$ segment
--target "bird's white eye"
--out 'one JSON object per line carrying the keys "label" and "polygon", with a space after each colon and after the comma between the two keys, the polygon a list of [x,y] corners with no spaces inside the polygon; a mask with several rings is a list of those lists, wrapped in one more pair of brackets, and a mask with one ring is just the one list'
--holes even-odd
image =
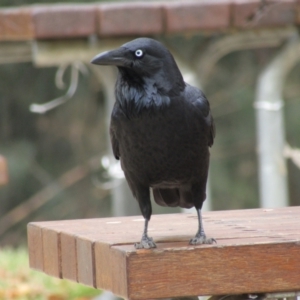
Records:
{"label": "bird's white eye", "polygon": [[139,58],[143,56],[143,51],[140,49],[139,49],[135,51],[135,56]]}

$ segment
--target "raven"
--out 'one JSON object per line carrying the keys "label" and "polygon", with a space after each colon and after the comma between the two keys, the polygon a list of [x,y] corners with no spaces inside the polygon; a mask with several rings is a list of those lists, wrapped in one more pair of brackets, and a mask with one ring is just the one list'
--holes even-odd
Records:
{"label": "raven", "polygon": [[206,187],[209,164],[209,147],[213,145],[215,134],[215,128],[208,101],[202,91],[184,82],[182,75],[171,53],[158,41],[148,38],[139,38],[129,42],[114,50],[104,52],[99,54],[92,59],[91,63],[99,65],[112,65],[118,67],[118,75],[115,88],[116,101],[111,116],[110,133],[113,152],[116,159],[120,159],[122,168],[131,191],[138,202],[145,221],[144,230],[140,243],[135,244],[135,248],[155,248],[156,244],[147,234],[148,223],[152,213],[150,197],[150,187],[152,189],[155,202],[162,206],[189,208],[195,206],[198,216],[198,230],[195,237],[190,240],[190,244],[210,244],[216,241],[212,238],[206,237],[202,224],[201,209],[206,196]]}

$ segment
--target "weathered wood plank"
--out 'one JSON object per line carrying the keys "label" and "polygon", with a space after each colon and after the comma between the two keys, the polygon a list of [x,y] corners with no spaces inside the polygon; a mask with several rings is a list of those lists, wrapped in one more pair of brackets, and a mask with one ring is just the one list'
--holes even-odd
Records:
{"label": "weathered wood plank", "polygon": [[129,217],[61,221],[32,223],[28,225],[28,235],[30,266],[51,275],[77,281],[98,288],[110,290],[123,297],[134,300],[141,299],[179,297],[183,296],[240,293],[277,292],[300,290],[300,207],[288,207],[277,209],[262,209],[208,212],[203,215],[206,234],[217,239],[218,244],[212,245],[190,246],[187,241],[195,234],[197,226],[197,217],[193,214],[153,215],[149,227],[149,233],[154,239],[158,247],[151,250],[136,250],[132,244],[140,240],[143,227],[143,218],[139,216]]}
{"label": "weathered wood plank", "polygon": [[61,265],[62,277],[73,281],[78,281],[77,274],[77,257],[76,240],[75,236],[71,234],[69,234],[62,232],[60,235],[61,251],[60,249],[61,255]]}
{"label": "weathered wood plank", "polygon": [[42,271],[44,270],[43,251],[42,242],[42,231],[41,229],[38,225],[30,224],[28,226],[28,245],[29,261],[29,265],[33,268],[37,270]]}
{"label": "weathered wood plank", "polygon": [[215,34],[215,32],[241,29],[258,28],[270,28],[296,25],[300,23],[299,16],[299,0],[288,0],[280,1],[280,5],[274,5],[270,11],[255,19],[251,22],[252,17],[260,10],[260,0],[243,1],[239,0],[220,0],[218,1],[170,1],[150,3],[141,2],[127,3],[112,3],[71,5],[60,5],[52,4],[48,6],[23,6],[11,9],[0,9],[0,40],[17,40],[22,41],[27,40],[51,38],[55,39],[80,38],[96,34],[101,37],[110,36],[122,37],[151,35],[156,34],[180,33],[187,34],[196,33]]}
{"label": "weathered wood plank", "polygon": [[61,271],[61,259],[60,236],[60,232],[56,232],[55,230],[44,228],[42,230],[42,238],[43,260],[43,270],[46,274],[57,277],[62,278]]}
{"label": "weathered wood plank", "polygon": [[150,295],[154,298],[162,298],[182,296],[224,294],[235,294],[283,291],[293,291],[299,289],[300,267],[300,244],[294,243],[281,243],[245,245],[241,246],[226,245],[221,242],[217,246],[191,247],[179,247],[175,244],[171,249],[168,244],[153,251],[134,251],[121,246],[115,246],[121,251],[127,253],[128,258],[127,262],[129,271],[128,280],[129,299],[147,299]]}
{"label": "weathered wood plank", "polygon": [[111,247],[111,245],[100,243],[102,242],[95,242],[95,258],[96,280],[96,287],[100,289],[106,289],[114,291],[115,294],[124,296],[128,294],[127,267],[127,261],[126,252],[115,249]]}
{"label": "weathered wood plank", "polygon": [[8,178],[8,168],[6,159],[1,155],[0,156],[0,187],[1,185],[5,185],[7,184],[9,179]]}
{"label": "weathered wood plank", "polygon": [[94,241],[90,239],[84,238],[77,238],[77,270],[78,282],[87,285],[94,287],[96,287],[95,280],[95,273],[94,250]]}

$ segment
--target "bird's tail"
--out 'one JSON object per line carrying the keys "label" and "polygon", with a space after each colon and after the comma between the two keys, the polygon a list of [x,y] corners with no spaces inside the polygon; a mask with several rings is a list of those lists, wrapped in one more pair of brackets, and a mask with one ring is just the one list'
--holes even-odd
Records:
{"label": "bird's tail", "polygon": [[176,188],[171,189],[153,188],[153,194],[155,202],[159,205],[163,206],[174,207],[179,206],[183,208],[190,208],[194,206],[192,195],[193,194],[189,191],[184,191],[180,189]]}

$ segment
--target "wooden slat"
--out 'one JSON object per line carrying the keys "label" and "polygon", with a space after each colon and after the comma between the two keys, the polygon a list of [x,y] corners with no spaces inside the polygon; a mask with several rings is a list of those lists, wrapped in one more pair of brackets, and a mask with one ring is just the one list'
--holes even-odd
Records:
{"label": "wooden slat", "polygon": [[55,230],[44,228],[42,230],[42,238],[43,260],[43,265],[44,269],[43,269],[46,274],[57,277],[62,278],[61,271],[61,263],[60,256],[61,258],[60,237],[60,232],[56,232]]}
{"label": "wooden slat", "polygon": [[195,234],[197,227],[197,216],[192,214],[153,215],[149,224],[149,235],[153,237],[158,247],[150,250],[136,250],[132,244],[140,240],[144,224],[141,216],[129,217],[75,220],[32,223],[28,225],[28,237],[30,266],[51,275],[69,279],[102,289],[111,290],[116,294],[129,299],[141,299],[179,297],[193,295],[295,291],[300,289],[300,207],[207,212],[203,214],[206,235],[214,237],[218,244],[194,246],[188,244],[189,239]]}
{"label": "wooden slat", "polygon": [[[290,291],[299,290],[300,268],[300,245],[293,243],[258,244],[241,247],[221,244],[217,246],[207,246],[200,248],[185,247],[179,248],[175,246],[171,248],[167,245],[153,251],[130,251],[128,255],[129,284],[128,288],[131,293],[127,296],[131,299],[147,299],[151,294],[151,298],[165,298],[190,295],[235,294],[283,291]],[[126,251],[126,247],[117,247],[121,251]]]}
{"label": "wooden slat", "polygon": [[73,235],[62,232],[60,235],[61,251],[61,265],[62,277],[73,281],[78,281],[77,274],[77,256],[76,241],[76,237]]}
{"label": "wooden slat", "polygon": [[135,36],[166,35],[171,33],[192,34],[214,34],[218,32],[232,32],[232,30],[247,30],[254,28],[271,28],[291,26],[300,24],[299,11],[300,4],[299,0],[282,0],[279,5],[271,5],[269,11],[258,18],[257,15],[262,8],[260,0],[220,0],[216,1],[156,1],[148,3],[142,1],[129,3],[128,2],[92,4],[68,4],[64,5],[58,4],[27,6],[22,6],[11,9],[0,9],[0,41],[23,41],[35,39],[50,39],[83,38],[94,34],[102,37],[122,37]]}
{"label": "wooden slat", "polygon": [[44,270],[43,256],[42,237],[42,229],[37,225],[33,224],[29,224],[28,227],[28,245],[29,261],[29,265],[33,268],[37,270],[42,271]]}
{"label": "wooden slat", "polygon": [[95,269],[94,264],[95,266],[94,257],[94,251],[93,249],[94,241],[90,239],[82,238],[77,238],[77,260],[78,272],[77,277],[78,275],[78,280],[80,283],[94,287],[96,287],[95,280],[96,282],[95,273]]}
{"label": "wooden slat", "polygon": [[8,168],[6,159],[1,155],[0,156],[0,186],[2,185],[6,185],[8,182]]}
{"label": "wooden slat", "polygon": [[111,247],[111,245],[101,243],[100,241],[95,243],[96,282],[96,286],[100,289],[106,289],[114,291],[115,294],[120,295],[128,295],[127,286],[128,283],[127,278],[127,263],[126,252],[115,249]]}

